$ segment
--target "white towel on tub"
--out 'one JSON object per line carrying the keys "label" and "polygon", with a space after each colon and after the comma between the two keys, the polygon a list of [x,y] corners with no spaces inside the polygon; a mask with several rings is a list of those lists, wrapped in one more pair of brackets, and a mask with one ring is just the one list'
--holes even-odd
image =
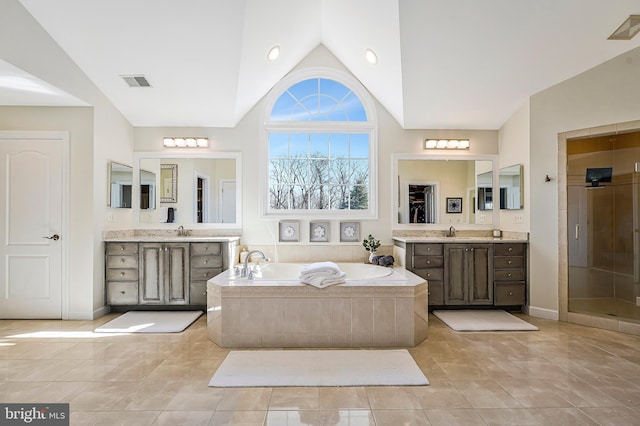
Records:
{"label": "white towel on tub", "polygon": [[301,275],[315,273],[322,273],[328,275],[338,275],[342,272],[337,264],[329,261],[323,262],[318,262],[307,264],[302,265],[301,270]]}
{"label": "white towel on tub", "polygon": [[306,264],[301,267],[301,273],[299,278],[303,283],[312,285],[319,288],[323,288],[335,284],[344,283],[345,281],[346,273],[342,272],[338,266],[338,265],[333,262],[317,262],[310,264]]}

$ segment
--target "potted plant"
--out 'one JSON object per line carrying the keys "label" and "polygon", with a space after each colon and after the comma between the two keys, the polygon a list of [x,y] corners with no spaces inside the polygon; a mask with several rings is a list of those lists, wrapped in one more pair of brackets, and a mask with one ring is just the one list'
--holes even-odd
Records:
{"label": "potted plant", "polygon": [[363,245],[366,250],[370,253],[369,256],[369,262],[372,263],[372,260],[375,255],[377,250],[380,246],[380,241],[375,239],[370,233],[367,238],[363,240]]}

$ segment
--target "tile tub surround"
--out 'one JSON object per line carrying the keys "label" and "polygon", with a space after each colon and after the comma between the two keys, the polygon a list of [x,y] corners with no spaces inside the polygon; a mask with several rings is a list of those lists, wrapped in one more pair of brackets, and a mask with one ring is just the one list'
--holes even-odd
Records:
{"label": "tile tub surround", "polygon": [[255,280],[230,280],[228,270],[210,280],[207,285],[207,330],[209,339],[222,347],[379,347],[416,346],[427,338],[428,319],[427,304],[427,284],[425,280],[401,268],[394,268],[392,275],[372,281],[352,281],[322,289],[303,284],[296,280],[285,281]]}

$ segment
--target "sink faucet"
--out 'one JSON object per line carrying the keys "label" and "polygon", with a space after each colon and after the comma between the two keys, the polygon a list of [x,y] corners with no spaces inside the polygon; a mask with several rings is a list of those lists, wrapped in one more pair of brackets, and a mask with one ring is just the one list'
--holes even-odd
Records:
{"label": "sink faucet", "polygon": [[180,225],[177,230],[178,237],[179,236],[189,236],[191,231],[187,230],[186,231],[182,225]]}
{"label": "sink faucet", "polygon": [[243,277],[253,278],[253,274],[248,265],[248,263],[251,258],[253,254],[257,254],[261,256],[261,260],[262,259],[268,262],[269,260],[262,251],[258,250],[251,250],[247,255],[244,261],[243,268],[242,266],[241,273],[240,272],[242,278]]}
{"label": "sink faucet", "polygon": [[455,227],[452,225],[451,227],[450,225],[448,236],[451,237],[455,237],[456,231]]}

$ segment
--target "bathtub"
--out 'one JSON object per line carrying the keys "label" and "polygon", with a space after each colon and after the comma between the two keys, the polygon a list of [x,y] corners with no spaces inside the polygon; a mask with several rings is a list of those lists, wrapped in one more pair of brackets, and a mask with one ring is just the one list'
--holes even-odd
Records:
{"label": "bathtub", "polygon": [[233,270],[228,270],[207,281],[207,331],[209,339],[222,347],[397,347],[415,346],[426,339],[428,324],[427,301],[427,281],[401,267],[392,268],[360,263],[338,263],[339,268],[346,273],[346,282],[321,289],[302,283],[298,278],[303,263],[269,263],[256,268],[253,279],[236,277]]}

